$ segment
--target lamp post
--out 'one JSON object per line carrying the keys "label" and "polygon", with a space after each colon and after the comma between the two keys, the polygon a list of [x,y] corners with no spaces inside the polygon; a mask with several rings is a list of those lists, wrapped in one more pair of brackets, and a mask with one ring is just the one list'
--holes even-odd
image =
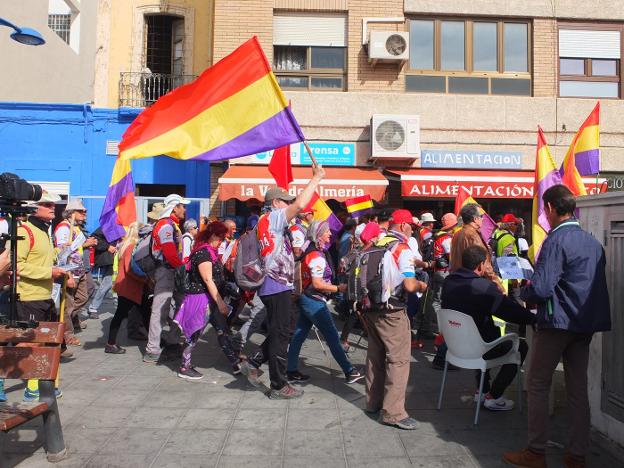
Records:
{"label": "lamp post", "polygon": [[44,44],[45,40],[39,32],[33,29],[24,27],[19,27],[0,17],[0,26],[6,26],[11,28],[15,31],[9,36],[14,40],[22,44],[36,46]]}

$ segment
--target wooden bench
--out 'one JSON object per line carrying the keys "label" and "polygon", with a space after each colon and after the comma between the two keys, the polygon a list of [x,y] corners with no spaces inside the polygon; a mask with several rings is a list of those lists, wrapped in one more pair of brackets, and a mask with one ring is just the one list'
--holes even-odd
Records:
{"label": "wooden bench", "polygon": [[39,402],[27,403],[0,403],[0,430],[7,432],[42,414],[47,458],[49,462],[56,462],[62,460],[67,456],[54,389],[55,381],[58,371],[64,331],[64,324],[56,322],[40,322],[37,328],[32,329],[10,328],[0,325],[0,377],[8,379],[39,379]]}

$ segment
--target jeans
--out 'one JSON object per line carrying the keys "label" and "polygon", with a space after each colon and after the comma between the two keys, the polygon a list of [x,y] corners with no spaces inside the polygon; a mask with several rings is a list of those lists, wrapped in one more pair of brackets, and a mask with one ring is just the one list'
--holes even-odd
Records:
{"label": "jeans", "polygon": [[112,277],[113,271],[112,266],[105,266],[103,267],[95,267],[92,274],[99,279],[99,284],[89,307],[89,314],[97,314],[98,310],[109,291],[112,289]]}
{"label": "jeans", "polygon": [[305,295],[300,296],[299,303],[301,311],[296,327],[295,332],[292,338],[288,352],[288,372],[296,371],[298,367],[298,360],[301,348],[313,325],[317,327],[323,335],[327,343],[334,358],[347,376],[355,369],[349,361],[343,348],[340,342],[340,338],[331,314],[325,302],[313,299]]}

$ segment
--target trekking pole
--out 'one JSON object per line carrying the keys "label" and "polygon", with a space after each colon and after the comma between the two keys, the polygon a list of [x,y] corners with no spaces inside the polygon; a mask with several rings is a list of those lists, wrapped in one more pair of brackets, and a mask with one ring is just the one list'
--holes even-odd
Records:
{"label": "trekking pole", "polygon": [[320,337],[317,327],[314,324],[313,329],[319,342],[321,347],[324,354],[327,355],[326,349],[325,348]]}

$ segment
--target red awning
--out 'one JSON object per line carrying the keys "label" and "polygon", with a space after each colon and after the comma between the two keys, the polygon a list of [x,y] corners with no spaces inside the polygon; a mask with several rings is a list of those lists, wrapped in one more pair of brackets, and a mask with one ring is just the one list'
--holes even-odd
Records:
{"label": "red awning", "polygon": [[[392,170],[391,173],[400,176],[402,196],[407,197],[432,198],[455,198],[460,186],[466,187],[474,198],[521,198],[528,199],[533,198],[534,178],[534,171],[489,171],[412,169],[410,170]],[[605,179],[585,178],[583,179],[589,194],[601,193],[606,191]]]}
{"label": "red awning", "polygon": [[[373,200],[382,201],[389,181],[375,168],[325,168],[326,176],[319,186],[318,191],[321,198],[342,201],[359,196],[369,194]],[[256,199],[262,201],[267,190],[275,185],[275,181],[269,171],[267,166],[248,166],[236,165],[229,168],[218,181],[219,185],[219,192],[218,199],[224,201],[234,198],[243,201],[251,199]],[[302,191],[312,175],[311,167],[293,167],[293,174],[294,180],[290,186],[290,192],[295,195]]]}

